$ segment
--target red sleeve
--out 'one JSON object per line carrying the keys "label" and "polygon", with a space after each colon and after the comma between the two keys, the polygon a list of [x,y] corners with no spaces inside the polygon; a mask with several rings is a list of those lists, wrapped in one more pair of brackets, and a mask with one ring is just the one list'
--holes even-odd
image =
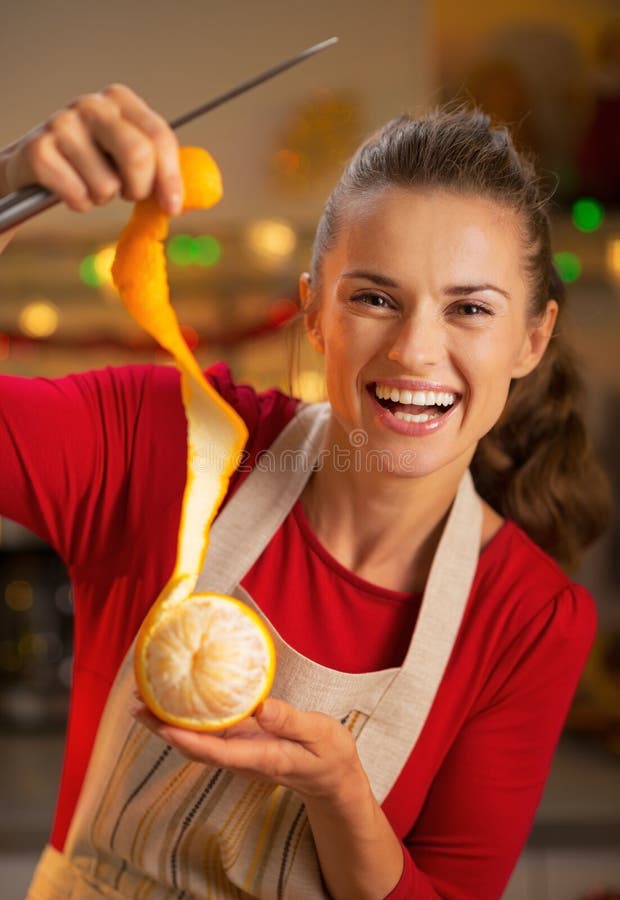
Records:
{"label": "red sleeve", "polygon": [[[185,430],[176,369],[147,365],[115,367],[53,379],[1,376],[0,382],[0,514],[27,527],[51,545],[69,565],[98,558],[102,553],[113,553],[115,540],[122,547],[125,530],[129,528],[128,509],[141,509],[153,494],[145,473],[152,460],[177,462],[178,447],[169,448]],[[241,481],[252,465],[258,452],[272,443],[279,431],[294,414],[298,401],[274,389],[258,394],[251,386],[234,384],[227,364],[215,363],[205,374],[221,395],[241,414],[250,434],[241,469],[234,477],[231,488]],[[173,489],[180,503],[182,482],[169,484],[158,481],[157,503],[168,504]],[[146,500],[136,495],[148,487]],[[159,446],[151,447],[154,438]]]}
{"label": "red sleeve", "polygon": [[500,898],[527,838],[551,764],[552,757],[581,672],[593,640],[596,624],[595,606],[588,592],[576,586],[566,589],[541,609],[503,653],[468,719],[448,753],[433,782],[420,817],[405,843],[410,855],[399,884],[389,896],[389,900],[496,900]]}
{"label": "red sleeve", "polygon": [[61,378],[56,380],[3,376],[0,380],[0,513],[32,530],[54,547],[65,560],[87,558],[92,549],[92,536],[105,534],[122,503],[127,489],[127,472],[132,456],[136,422],[141,404],[145,375],[152,367],[123,367]]}
{"label": "red sleeve", "polygon": [[403,856],[404,860],[403,869],[399,882],[384,900],[441,900],[427,877],[417,869],[407,847],[403,844]]}

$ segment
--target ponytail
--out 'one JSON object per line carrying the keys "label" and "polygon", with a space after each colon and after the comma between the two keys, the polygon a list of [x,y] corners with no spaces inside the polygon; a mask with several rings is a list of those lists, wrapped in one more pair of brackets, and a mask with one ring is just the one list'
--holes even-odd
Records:
{"label": "ponytail", "polygon": [[[505,409],[495,426],[480,442],[472,463],[472,471],[479,494],[503,516],[513,519],[538,545],[570,572],[576,568],[583,550],[605,531],[610,517],[610,492],[606,477],[594,456],[583,417],[585,391],[574,353],[560,330],[553,337],[539,365],[527,377],[513,381]],[[555,296],[563,295],[564,289],[554,272],[551,287]]]}

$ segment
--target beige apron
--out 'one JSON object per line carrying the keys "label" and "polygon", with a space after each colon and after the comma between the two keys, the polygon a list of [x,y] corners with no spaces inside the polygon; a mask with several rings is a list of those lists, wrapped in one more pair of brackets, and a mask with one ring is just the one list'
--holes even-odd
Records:
{"label": "beige apron", "polygon": [[[117,898],[284,898],[307,900],[326,897],[311,833],[301,800],[289,789],[189,761],[133,720],[128,711],[134,706],[131,647],[113,685],[99,729],[88,771],[63,854],[46,847],[28,894],[29,900],[112,897]],[[297,653],[271,628],[277,651],[277,675],[272,693],[305,710],[320,710],[340,720],[355,735],[359,754],[378,803],[383,802],[400,773],[422,729],[449,658],[461,622],[478,559],[482,508],[466,471],[458,491],[434,559],[411,644],[402,667],[362,674],[341,673],[318,664]],[[253,470],[213,524],[207,558],[196,589],[232,594],[257,608],[239,582],[264,549],[300,495],[321,447],[330,410],[327,404],[303,406]]]}

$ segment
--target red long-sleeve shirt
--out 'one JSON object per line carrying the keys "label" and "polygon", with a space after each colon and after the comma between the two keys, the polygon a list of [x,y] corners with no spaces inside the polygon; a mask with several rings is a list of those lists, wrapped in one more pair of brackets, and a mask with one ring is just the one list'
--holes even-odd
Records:
{"label": "red long-sleeve shirt", "polygon": [[[527,836],[561,728],[594,634],[596,609],[587,591],[575,585],[514,523],[507,522],[482,553],[461,629],[434,704],[416,746],[383,807],[406,852],[402,878],[389,900],[474,899],[499,898]],[[169,367],[139,366],[118,368],[54,380],[0,378],[0,513],[25,525],[48,541],[66,561],[75,589],[75,662],[65,761],[52,842],[61,848],[74,809],[105,700],[122,659],[146,613],[173,569],[186,465],[185,417],[180,399],[178,371]],[[357,673],[401,664],[415,624],[420,597],[372,585],[340,565],[316,539],[299,501],[242,582],[285,639],[301,653],[332,668]],[[246,421],[250,435],[242,466],[230,485],[233,491],[294,413],[297,401],[275,390],[259,394],[247,386],[234,386],[227,368],[221,363],[209,370],[209,378]]]}

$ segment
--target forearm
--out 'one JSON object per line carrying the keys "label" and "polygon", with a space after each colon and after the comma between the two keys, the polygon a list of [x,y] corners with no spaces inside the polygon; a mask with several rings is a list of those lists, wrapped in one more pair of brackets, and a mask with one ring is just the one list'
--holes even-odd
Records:
{"label": "forearm", "polygon": [[357,789],[347,791],[347,797],[333,801],[306,799],[306,809],[324,880],[333,900],[381,900],[392,891],[400,879],[403,867],[403,850],[400,842],[372,793],[366,777],[362,772]]}

